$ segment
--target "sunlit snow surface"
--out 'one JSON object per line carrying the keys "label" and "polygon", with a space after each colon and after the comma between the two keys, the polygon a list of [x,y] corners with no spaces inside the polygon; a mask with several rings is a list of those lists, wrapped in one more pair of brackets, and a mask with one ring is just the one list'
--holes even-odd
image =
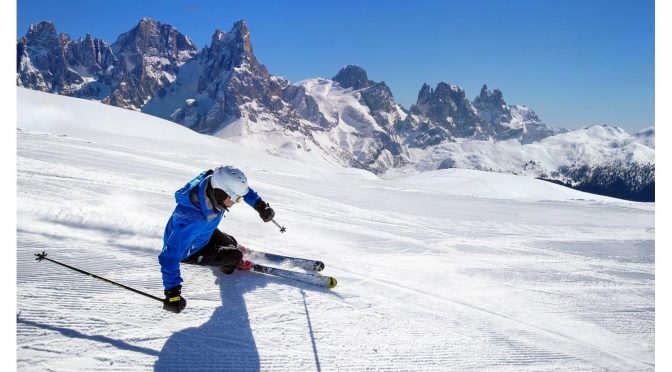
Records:
{"label": "sunlit snow surface", "polygon": [[[17,369],[22,370],[82,371],[101,370],[400,370],[435,371],[654,370],[654,204],[628,202],[582,193],[525,177],[455,169],[381,179],[365,171],[338,168],[309,156],[302,162],[275,157],[258,150],[200,134],[154,117],[93,102],[18,89],[17,148],[18,223],[17,230]],[[221,274],[215,269],[183,265],[185,312],[175,315],[162,310],[160,303],[48,262],[35,262],[33,254],[44,250],[54,259],[162,297],[162,288],[157,256],[161,248],[163,229],[174,206],[174,192],[199,172],[222,163],[238,165],[247,173],[250,183],[276,211],[277,221],[288,228],[284,235],[272,224],[264,224],[247,205],[235,205],[219,227],[250,247],[290,255],[321,259],[327,264],[324,273],[338,277],[338,286],[332,291],[254,273]]]}

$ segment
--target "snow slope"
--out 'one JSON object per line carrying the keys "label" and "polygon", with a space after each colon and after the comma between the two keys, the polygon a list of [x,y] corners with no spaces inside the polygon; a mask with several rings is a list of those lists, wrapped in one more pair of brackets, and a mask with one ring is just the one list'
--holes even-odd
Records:
{"label": "snow slope", "polygon": [[[579,192],[527,177],[454,169],[381,179],[366,171],[338,168],[312,157],[297,161],[275,156],[219,138],[197,134],[184,127],[147,115],[92,102],[18,88],[17,173],[17,369],[22,370],[313,370],[495,370],[499,371],[588,370],[654,370],[654,204],[628,202]],[[160,296],[161,277],[156,257],[161,249],[163,228],[174,206],[173,192],[201,171],[221,163],[234,164],[245,170],[252,185],[276,209],[277,219],[288,231],[281,235],[273,224],[264,224],[250,207],[236,204],[219,227],[250,247],[291,255],[323,259],[326,273],[337,277],[340,284],[332,291],[258,274],[237,272],[227,277],[214,269],[183,265],[185,311],[177,316],[161,309],[160,303],[46,262],[37,263],[32,254],[45,249],[49,257]]]}

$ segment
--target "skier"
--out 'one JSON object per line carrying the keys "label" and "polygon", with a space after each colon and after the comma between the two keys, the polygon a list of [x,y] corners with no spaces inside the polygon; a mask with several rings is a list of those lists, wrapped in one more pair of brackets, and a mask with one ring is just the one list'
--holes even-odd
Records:
{"label": "skier", "polygon": [[219,266],[224,273],[231,274],[238,267],[246,269],[252,264],[243,258],[243,254],[239,249],[235,238],[221,231],[217,228],[225,213],[236,203],[244,201],[258,212],[264,223],[274,219],[275,211],[248,185],[246,176],[238,169],[231,166],[220,166],[213,170],[204,171],[175,193],[177,205],[168,222],[164,234],[164,246],[158,257],[161,268],[165,297],[163,309],[179,314],[185,307],[187,302],[181,294],[180,262],[186,263],[213,266]]}

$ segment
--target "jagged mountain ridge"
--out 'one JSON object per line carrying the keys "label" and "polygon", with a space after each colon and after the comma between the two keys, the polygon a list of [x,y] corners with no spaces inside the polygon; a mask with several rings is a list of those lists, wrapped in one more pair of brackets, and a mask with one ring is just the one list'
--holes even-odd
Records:
{"label": "jagged mountain ridge", "polygon": [[[493,146],[502,141],[520,146],[537,143],[545,138],[569,132],[561,128],[549,128],[527,106],[507,105],[500,90],[490,91],[485,84],[473,102],[467,99],[463,88],[440,81],[434,89],[425,83],[420,90],[416,104],[407,110],[397,103],[385,82],[370,81],[363,67],[347,65],[331,79],[311,79],[293,84],[283,77],[271,75],[254,55],[248,26],[244,21],[237,21],[229,32],[215,31],[210,45],[198,50],[191,40],[169,25],[144,18],[133,29],[123,34],[111,45],[90,35],[74,41],[65,34],[57,34],[53,23],[45,22],[34,25],[17,44],[17,85],[34,89],[101,101],[116,106],[137,110],[177,122],[199,132],[230,138],[235,141],[252,141],[271,152],[281,147],[285,156],[292,156],[292,151],[314,151],[336,163],[382,173],[395,168],[413,169],[419,171],[450,166],[462,166],[511,172],[529,173],[531,159],[520,158],[520,165],[503,167],[490,167],[485,165],[498,159],[483,159],[482,164],[472,159],[484,158],[475,154],[467,165],[448,157],[437,163],[436,157],[446,145],[468,141],[482,142],[486,146]],[[543,169],[534,174],[541,177],[556,170]],[[610,161],[606,158],[590,164],[604,165]]]}
{"label": "jagged mountain ridge", "polygon": [[[98,68],[85,68],[86,79],[77,76],[79,60],[67,59],[57,65],[69,75],[61,84],[36,84],[24,70],[19,70],[18,85],[62,94],[98,99],[116,106],[135,109],[175,121],[200,132],[217,135],[230,123],[237,122],[240,127],[224,130],[226,134],[253,133],[260,130],[290,130],[311,137],[314,132],[334,129],[334,124],[318,109],[314,97],[305,94],[305,88],[291,84],[284,78],[273,76],[256,59],[252,50],[248,27],[244,21],[236,22],[230,32],[214,31],[211,45],[198,52],[189,39],[170,26],[145,18],[133,29],[123,34],[110,46],[99,40],[106,49],[107,62]],[[425,148],[454,138],[495,139],[501,131],[482,124],[477,112],[459,87],[440,83],[427,102],[423,101],[423,93],[429,86],[423,86],[417,104],[411,108],[412,115],[395,102],[391,91],[384,82],[377,83],[368,79],[366,71],[358,66],[350,65],[344,67],[332,80],[345,89],[352,89],[356,100],[363,105],[358,108],[346,107],[345,113],[363,120],[360,131],[350,132],[355,136],[372,135],[378,139],[370,150],[358,149],[353,156],[339,156],[338,160],[346,160],[346,165],[361,167],[379,172],[406,162],[401,146],[407,145]],[[29,51],[40,37],[30,37],[33,27],[19,44]],[[47,28],[56,36],[55,26],[49,22],[42,22],[34,28]],[[191,73],[186,83],[179,77],[179,68]],[[29,71],[34,75],[50,70],[48,64],[41,64],[41,69]],[[35,59],[28,55],[19,58],[24,65]],[[459,124],[446,125],[445,120],[452,121],[455,116]],[[458,100],[458,110],[451,110],[452,101]],[[75,48],[66,42],[60,49],[66,50]],[[371,131],[362,127],[375,123]],[[457,99],[450,96],[452,90],[457,92]],[[421,111],[428,105],[429,111]]]}
{"label": "jagged mountain ridge", "polygon": [[58,34],[53,22],[43,22],[31,26],[27,34],[17,44],[17,85],[39,90],[83,98],[94,99],[116,106],[132,109],[140,109],[149,99],[174,81],[177,68],[196,55],[197,49],[188,37],[180,33],[173,27],[144,17],[132,30],[121,35],[111,45],[88,34],[83,39],[73,40],[65,33]]}

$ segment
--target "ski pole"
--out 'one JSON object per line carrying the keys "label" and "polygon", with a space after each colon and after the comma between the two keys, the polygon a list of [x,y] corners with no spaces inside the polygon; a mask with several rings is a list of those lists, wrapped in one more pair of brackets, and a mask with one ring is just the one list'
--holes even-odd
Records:
{"label": "ski pole", "polygon": [[280,227],[280,232],[282,233],[286,232],[286,228],[285,227],[280,225],[273,219],[271,220],[279,229]]}
{"label": "ski pole", "polygon": [[81,273],[101,280],[128,290],[145,296],[154,299],[158,301],[163,302],[164,300],[160,298],[135,289],[113,281],[99,276],[77,268],[68,265],[46,257],[48,253],[44,252],[35,254],[37,261],[47,260],[70,269]]}

